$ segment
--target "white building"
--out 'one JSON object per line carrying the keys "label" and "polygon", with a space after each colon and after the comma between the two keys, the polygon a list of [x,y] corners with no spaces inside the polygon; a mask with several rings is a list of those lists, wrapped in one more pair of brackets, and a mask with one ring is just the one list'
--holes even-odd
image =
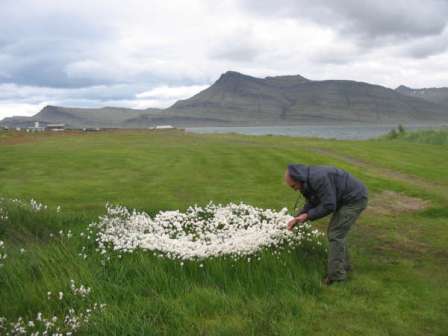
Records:
{"label": "white building", "polygon": [[40,126],[40,123],[39,122],[35,122],[34,125],[34,127],[29,127],[25,130],[28,132],[43,132],[45,129],[45,127]]}
{"label": "white building", "polygon": [[46,130],[51,131],[64,131],[65,129],[65,124],[49,124],[46,126]]}

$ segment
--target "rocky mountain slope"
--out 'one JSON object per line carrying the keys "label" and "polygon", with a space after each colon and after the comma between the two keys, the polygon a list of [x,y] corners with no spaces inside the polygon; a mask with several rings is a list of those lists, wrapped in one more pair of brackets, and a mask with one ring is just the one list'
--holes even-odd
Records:
{"label": "rocky mountain slope", "polygon": [[179,101],[167,109],[148,109],[142,110],[108,107],[99,109],[71,108],[48,106],[33,117],[16,117],[3,119],[0,124],[14,127],[31,125],[35,121],[46,123],[64,123],[70,127],[146,127],[162,124],[170,124],[181,127],[190,126],[265,125],[290,125],[308,123],[362,123],[367,124],[448,122],[448,109],[444,99],[412,94],[407,90],[398,88],[394,90],[368,83],[344,80],[335,80],[313,81],[298,75],[258,78],[231,71],[225,73],[210,87],[188,99]]}
{"label": "rocky mountain slope", "polygon": [[415,89],[402,85],[395,89],[398,92],[402,94],[423,99],[427,101],[442,105],[448,108],[448,87],[438,88],[431,88]]}
{"label": "rocky mountain slope", "polygon": [[312,81],[299,76],[292,76],[270,77],[264,79],[256,78],[233,72],[226,72],[212,86],[189,99],[177,102],[167,112],[173,114],[179,114],[200,117],[216,118],[239,123],[274,124],[294,124],[308,122],[326,122],[343,123],[352,122],[371,123],[422,122],[430,120],[448,120],[448,112],[443,106],[417,98],[403,95],[393,90],[377,85],[360,82],[341,80]]}

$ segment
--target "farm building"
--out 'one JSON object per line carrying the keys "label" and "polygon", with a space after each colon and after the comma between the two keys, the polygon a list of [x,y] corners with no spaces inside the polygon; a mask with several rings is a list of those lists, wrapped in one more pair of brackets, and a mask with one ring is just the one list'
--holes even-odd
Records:
{"label": "farm building", "polygon": [[29,127],[25,130],[28,132],[43,132],[45,129],[45,127],[40,126],[40,123],[39,122],[35,122],[33,127]]}
{"label": "farm building", "polygon": [[65,124],[48,124],[45,129],[48,131],[64,131],[65,129]]}
{"label": "farm building", "polygon": [[85,132],[97,132],[101,130],[100,128],[96,127],[94,128],[82,128],[82,131]]}

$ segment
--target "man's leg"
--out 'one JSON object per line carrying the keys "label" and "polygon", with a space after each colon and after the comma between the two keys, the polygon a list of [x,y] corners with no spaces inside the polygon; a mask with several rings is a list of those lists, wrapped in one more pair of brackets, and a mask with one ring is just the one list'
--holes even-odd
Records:
{"label": "man's leg", "polygon": [[345,249],[345,253],[344,268],[346,272],[351,272],[353,269],[351,263],[351,259],[347,243],[347,240],[346,242]]}
{"label": "man's leg", "polygon": [[362,200],[351,204],[344,205],[335,212],[329,224],[327,233],[329,242],[328,263],[328,279],[335,281],[345,280],[347,268],[351,267],[350,262],[348,259],[348,254],[346,242],[346,237],[351,227],[367,205],[367,199]]}

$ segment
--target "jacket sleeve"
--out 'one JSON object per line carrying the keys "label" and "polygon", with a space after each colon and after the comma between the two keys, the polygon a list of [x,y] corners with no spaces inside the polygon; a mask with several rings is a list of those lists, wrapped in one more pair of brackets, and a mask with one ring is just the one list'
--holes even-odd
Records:
{"label": "jacket sleeve", "polygon": [[308,213],[308,212],[312,207],[312,205],[308,200],[300,211],[296,213],[294,217],[296,217],[304,213]]}
{"label": "jacket sleeve", "polygon": [[333,188],[329,179],[327,176],[320,176],[316,181],[315,185],[313,186],[316,192],[316,194],[319,200],[319,204],[315,207],[309,209],[308,214],[308,219],[312,221],[323,217],[335,211],[336,209],[336,197],[334,188]]}

